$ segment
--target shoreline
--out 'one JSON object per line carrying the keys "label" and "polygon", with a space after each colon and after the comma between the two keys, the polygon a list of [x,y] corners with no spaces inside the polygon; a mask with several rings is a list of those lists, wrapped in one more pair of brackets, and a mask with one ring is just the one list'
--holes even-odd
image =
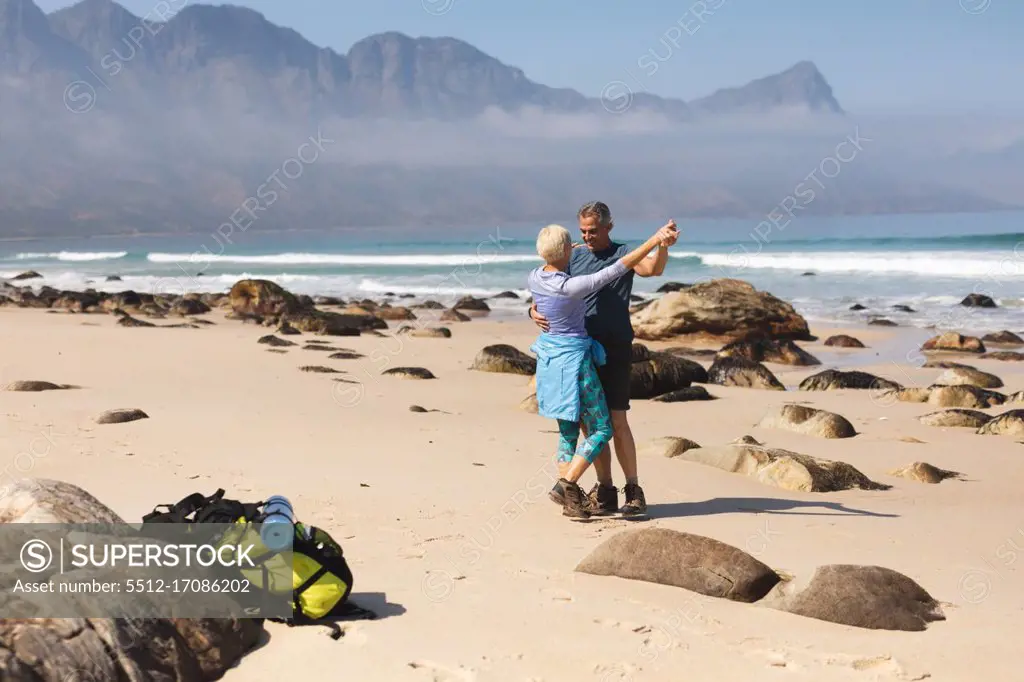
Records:
{"label": "shoreline", "polygon": [[[839,368],[866,366],[875,363],[916,363],[923,359],[917,351],[922,342],[942,332],[934,325],[920,326],[897,323],[893,325],[872,325],[870,319],[885,317],[884,312],[872,313],[870,309],[862,311],[870,320],[860,323],[817,315],[808,315],[796,310],[805,319],[812,335],[819,338],[814,342],[800,341],[802,345],[814,344],[815,354],[825,364]],[[467,297],[483,300],[492,306],[484,319],[512,323],[522,320],[532,327],[526,316],[527,299],[521,297],[514,299],[498,295],[476,295],[469,292],[392,293],[366,291],[360,294],[343,296],[322,293],[302,294],[313,300],[341,300],[357,307],[361,302],[370,301],[377,305],[412,306],[427,302],[440,302],[447,308],[452,308],[460,298]],[[947,316],[950,321],[960,323],[958,327],[947,327],[968,336],[995,330],[1001,325],[977,325],[978,332],[968,324],[971,317],[984,314],[984,308],[951,305]],[[823,341],[834,334],[848,334],[865,341],[872,338],[877,343],[857,352],[851,352],[847,349],[824,347]],[[209,291],[191,292],[186,290],[143,292],[139,293],[177,298],[185,296],[227,295],[231,288],[222,286]],[[79,294],[89,291],[97,291],[110,295],[132,290],[124,287],[121,280],[100,283],[108,286],[98,290],[92,286],[84,289],[58,289],[58,291]],[[28,287],[34,291],[45,285],[35,280],[8,280],[0,281],[0,286]],[[656,291],[639,293],[634,304],[658,299],[664,294]],[[1024,330],[1007,329],[1022,336]],[[701,347],[721,347],[712,343]],[[106,314],[99,311],[84,314]],[[869,360],[867,351],[874,351]],[[398,322],[392,321],[391,326],[397,326]]]}
{"label": "shoreline", "polygon": [[[34,291],[45,288],[78,294],[93,291],[110,295],[130,291],[141,294],[169,296],[202,295],[227,295],[232,285],[214,281],[226,277],[237,281],[245,279],[267,279],[292,292],[294,285],[288,277],[329,277],[338,275],[327,274],[303,275],[296,273],[264,274],[199,272],[194,275],[177,273],[169,275],[153,274],[112,274],[97,276],[81,285],[67,288],[46,282],[47,275],[19,280],[12,276],[0,279],[0,291],[4,287],[28,288]],[[396,282],[389,290],[387,281],[374,289],[339,292],[328,290],[313,290],[294,293],[312,298],[339,298],[353,301],[368,300],[378,304],[422,303],[431,299],[449,299],[452,303],[465,296],[498,302],[499,306],[505,303],[503,294],[515,292],[524,305],[528,294],[523,281],[519,286],[468,286],[461,289],[426,285],[417,286],[421,291],[401,291],[407,286]],[[856,312],[847,305],[872,298],[846,294],[844,308],[837,307],[832,313],[802,312],[803,303],[793,303],[789,297],[777,296],[794,307],[808,321],[832,327],[868,328],[891,326],[867,324],[873,319],[893,320],[892,328],[909,329],[934,329],[934,326],[919,326],[896,320],[908,314],[918,314],[920,310],[900,310],[896,304],[877,309],[868,307]],[[741,273],[710,278],[706,277],[686,283],[664,276],[638,281],[647,287],[658,287],[634,292],[634,304],[659,298],[666,292],[657,290],[667,285],[689,286],[696,282],[718,279],[749,280]],[[1021,300],[1021,305],[1002,304],[994,309],[950,303],[944,308],[947,318],[962,318],[980,315],[990,312],[1024,311],[1024,298],[1018,299],[1011,296],[1009,300]],[[156,280],[148,290],[128,288],[123,278]],[[839,316],[853,311],[863,315],[866,320],[862,324]],[[915,295],[889,294],[889,298],[910,301]],[[456,265],[448,277],[458,281],[457,272],[468,264]],[[499,307],[493,310],[497,315],[516,315],[506,308]],[[962,299],[976,294],[965,287]],[[1021,330],[1010,330],[1024,335],[1024,318],[1019,323]],[[201,290],[194,286],[204,281],[210,286]],[[770,289],[754,285],[760,291],[771,293]],[[192,287],[186,286],[180,280],[188,280]],[[33,272],[23,268],[20,273]],[[487,290],[496,293],[478,293]],[[992,297],[998,301],[1005,297]]]}

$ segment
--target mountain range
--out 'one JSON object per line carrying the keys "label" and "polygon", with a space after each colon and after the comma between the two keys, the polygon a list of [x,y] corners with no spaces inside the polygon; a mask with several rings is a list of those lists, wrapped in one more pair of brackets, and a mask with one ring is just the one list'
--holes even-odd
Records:
{"label": "mountain range", "polygon": [[[511,204],[521,220],[545,220],[601,192],[616,198],[621,212],[642,220],[655,215],[755,215],[766,212],[785,186],[702,176],[699,163],[669,172],[645,152],[574,170],[570,154],[559,164],[454,164],[441,180],[377,150],[402,137],[387,126],[406,131],[405,151],[428,144],[438,129],[414,126],[443,125],[452,142],[438,145],[439,159],[458,146],[472,149],[466,125],[529,113],[542,119],[606,126],[621,102],[545,85],[463,41],[449,37],[412,37],[392,31],[355,42],[345,55],[317,45],[246,7],[187,4],[187,0],[159,1],[147,17],[138,17],[111,0],[87,0],[47,15],[31,0],[0,0],[0,236],[210,230],[247,197],[305,136],[330,126],[345,131],[349,151],[311,169],[283,193],[288,198],[262,219],[260,229],[391,224],[407,221],[464,223],[506,217]],[[785,71],[689,101],[628,92],[628,120],[656,121],[662,132],[731,117],[768,118],[778,113],[834,119],[846,117],[824,76],[811,61],[801,61]],[[817,203],[811,211],[948,210],[952,204],[973,210],[1005,207],[1000,202],[939,187],[905,193],[874,177],[876,191],[851,202],[840,195]],[[356,161],[355,142],[365,143]],[[853,183],[862,170],[842,180]]]}
{"label": "mountain range", "polygon": [[[118,98],[144,94],[165,101],[189,96],[197,103],[218,106],[239,104],[232,95],[245,93],[243,108],[258,108],[263,115],[462,119],[477,116],[490,107],[513,111],[528,106],[564,113],[600,112],[608,103],[567,88],[552,88],[532,81],[519,69],[505,64],[461,40],[448,37],[413,38],[395,31],[373,35],[355,43],[345,55],[315,46],[293,30],[273,25],[261,13],[244,7],[185,4],[186,0],[166,0],[164,6],[184,5],[180,11],[164,21],[159,10],[139,18],[112,0],[86,0],[46,16],[31,0],[0,0],[0,28],[3,38],[0,66],[10,76],[59,82],[79,79],[92,88],[105,88],[116,78],[118,87],[114,98],[104,98],[105,104],[116,107]],[[800,62],[785,72],[755,81],[743,87],[725,89],[691,103],[639,93],[632,105],[683,120],[699,114],[716,114],[799,105],[815,111],[843,112],[826,80],[811,62]]]}

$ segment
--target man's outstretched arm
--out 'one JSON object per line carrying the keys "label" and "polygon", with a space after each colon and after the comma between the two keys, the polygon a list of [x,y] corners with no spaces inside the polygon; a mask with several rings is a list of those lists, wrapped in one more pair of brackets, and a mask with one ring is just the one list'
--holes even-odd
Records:
{"label": "man's outstretched arm", "polygon": [[634,268],[635,274],[642,277],[662,276],[668,260],[668,247],[664,246],[659,246],[654,254],[646,258]]}
{"label": "man's outstretched arm", "polygon": [[[634,268],[636,275],[643,277],[662,276],[668,261],[668,247],[675,243],[676,238],[673,238],[669,244],[662,243],[653,253]],[[666,226],[674,228],[676,227],[675,221],[671,219]]]}

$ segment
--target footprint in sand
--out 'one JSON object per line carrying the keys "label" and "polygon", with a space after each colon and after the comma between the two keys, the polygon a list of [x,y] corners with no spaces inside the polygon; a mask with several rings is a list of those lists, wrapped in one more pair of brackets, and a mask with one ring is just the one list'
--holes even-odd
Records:
{"label": "footprint in sand", "polygon": [[669,650],[688,650],[690,646],[679,638],[680,632],[679,628],[667,623],[663,625],[651,625],[608,618],[598,618],[593,621],[602,626],[637,635],[641,638],[639,644],[639,653],[643,658],[653,659],[661,652]]}
{"label": "footprint in sand", "polygon": [[559,589],[546,588],[541,590],[541,593],[552,601],[561,602],[570,602],[574,601],[573,595],[567,591]]}
{"label": "footprint in sand", "polygon": [[594,666],[593,671],[600,682],[632,682],[636,674],[640,669],[634,666],[624,662],[609,664],[598,664]]}
{"label": "footprint in sand", "polygon": [[899,680],[912,681],[923,680],[931,677],[930,673],[926,672],[918,673],[910,673],[898,662],[889,655],[884,655],[868,658],[842,655],[830,658],[825,662],[830,665],[848,666],[858,671],[874,673],[876,676],[880,674]]}
{"label": "footprint in sand", "polygon": [[605,627],[623,630],[638,634],[643,634],[650,633],[653,629],[649,625],[617,620],[609,618],[595,618],[594,622]]}
{"label": "footprint in sand", "polygon": [[463,668],[455,669],[427,660],[421,660],[408,663],[408,666],[414,669],[421,670],[430,675],[431,682],[476,682],[477,678],[475,671]]}
{"label": "footprint in sand", "polygon": [[[790,653],[784,650],[766,649],[743,649],[743,655],[754,658],[762,658],[769,667],[778,668],[784,668],[793,672],[804,670],[804,666],[794,660]],[[763,638],[748,638],[739,643],[741,647],[744,643],[761,640]]]}
{"label": "footprint in sand", "polygon": [[[743,651],[745,655],[764,658],[766,663],[771,667],[782,668],[796,672],[816,665],[844,667],[855,671],[869,673],[873,680],[889,679],[910,682],[928,679],[932,676],[927,672],[911,673],[889,655],[866,657],[844,654],[815,654],[796,649],[748,649]],[[745,643],[761,639],[762,638],[748,638],[739,643],[741,647]],[[801,658],[807,659],[803,661],[795,660]]]}

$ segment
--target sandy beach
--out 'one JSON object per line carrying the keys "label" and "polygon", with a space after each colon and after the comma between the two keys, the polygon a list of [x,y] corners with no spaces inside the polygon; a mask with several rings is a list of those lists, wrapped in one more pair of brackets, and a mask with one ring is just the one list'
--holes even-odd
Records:
{"label": "sandy beach", "polygon": [[[294,628],[267,622],[268,640],[226,675],[225,680],[354,679],[465,682],[516,681],[807,680],[1008,680],[1018,678],[1024,588],[1018,559],[1024,548],[1024,445],[1010,436],[978,435],[973,429],[928,427],[915,418],[940,409],[934,405],[886,400],[864,390],[797,391],[799,381],[824,369],[856,367],[908,386],[927,386],[944,370],[903,362],[935,331],[867,326],[845,330],[810,327],[820,341],[798,345],[823,361],[822,366],[796,367],[765,363],[790,391],[705,386],[717,401],[672,403],[634,400],[630,416],[650,515],[639,521],[610,518],[573,523],[546,497],[555,476],[556,424],[518,407],[530,393],[529,377],[469,370],[479,349],[505,342],[527,352],[538,330],[524,318],[450,323],[452,338],[395,337],[396,321],[379,337],[288,336],[298,344],[274,353],[256,341],[274,329],[227,319],[222,309],[199,316],[215,323],[197,328],[124,328],[113,315],[59,313],[2,307],[0,317],[5,339],[0,381],[39,380],[78,386],[74,391],[0,392],[3,485],[20,476],[56,478],[82,487],[132,523],[159,504],[224,487],[229,497],[250,500],[286,494],[301,518],[326,529],[342,544],[355,576],[354,602],[378,611],[380,619],[348,623],[339,642],[318,627]],[[578,562],[611,535],[642,526],[655,526],[708,536],[741,549],[780,572],[806,577],[825,564],[878,565],[910,576],[942,604],[946,618],[920,632],[868,631],[650,583],[573,572]],[[891,490],[803,493],[777,489],[740,474],[645,453],[644,443],[663,436],[687,437],[708,448],[745,435],[771,446],[850,464]],[[831,440],[755,426],[773,406],[794,401],[843,415],[858,429],[856,437]],[[1007,395],[1024,389],[1024,364],[960,357],[954,358],[1001,377]],[[921,461],[965,475],[933,485],[891,476],[889,471]],[[150,418],[125,424],[97,425],[94,416],[113,408],[141,408]],[[302,346],[311,338],[364,356],[338,361]],[[391,367],[427,367],[437,378],[420,382],[380,374]],[[866,343],[866,349],[826,349],[821,342],[833,333],[849,333]],[[338,374],[299,371],[306,365],[330,365]],[[1009,404],[982,410],[994,416],[1019,406]]]}

